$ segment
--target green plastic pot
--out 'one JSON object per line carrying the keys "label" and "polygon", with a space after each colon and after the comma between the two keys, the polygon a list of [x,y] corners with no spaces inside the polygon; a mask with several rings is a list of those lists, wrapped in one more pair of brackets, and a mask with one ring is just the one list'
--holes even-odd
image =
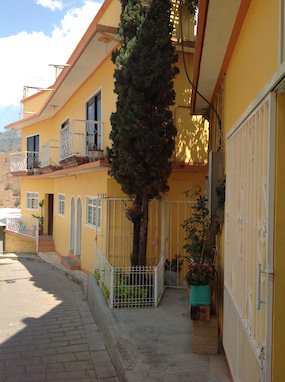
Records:
{"label": "green plastic pot", "polygon": [[190,304],[193,306],[201,306],[199,305],[209,306],[211,303],[211,296],[210,285],[201,285],[195,286],[197,285],[191,285],[190,288]]}

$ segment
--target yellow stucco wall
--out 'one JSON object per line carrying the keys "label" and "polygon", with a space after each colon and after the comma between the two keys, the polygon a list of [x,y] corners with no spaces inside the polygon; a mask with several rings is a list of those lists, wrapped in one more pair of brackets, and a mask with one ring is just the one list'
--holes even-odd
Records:
{"label": "yellow stucco wall", "polygon": [[[85,224],[86,218],[86,196],[96,196],[100,194],[105,194],[110,197],[123,197],[120,186],[105,171],[48,179],[30,176],[22,180],[22,213],[27,214],[34,214],[39,215],[41,211],[26,211],[26,192],[39,192],[39,201],[45,199],[44,216],[44,233],[47,233],[48,225],[48,212],[47,208],[48,194],[54,194],[54,218],[53,233],[56,250],[60,255],[68,255],[70,242],[70,208],[71,198],[74,197],[75,205],[80,197],[82,205],[82,252],[81,263],[83,268],[93,272],[94,266],[94,243],[100,235],[96,231]],[[70,121],[86,119],[86,102],[99,91],[101,91],[102,101],[103,141],[103,149],[110,145],[109,134],[111,129],[110,116],[115,109],[116,103],[116,96],[114,92],[113,64],[109,55],[90,76],[58,111],[54,117],[24,128],[22,134],[22,150],[26,151],[26,140],[28,136],[40,134],[40,151],[43,144],[51,140],[59,141],[61,124],[67,119]],[[191,90],[183,66],[181,53],[179,53],[178,65],[180,69],[180,73],[174,81],[174,85],[176,93],[176,103],[172,108],[175,122],[178,128],[177,145],[175,160],[190,163],[205,163],[207,156],[207,129],[203,129],[200,135],[201,121],[193,121],[189,114],[189,105]],[[169,179],[170,190],[166,197],[173,200],[185,200],[184,192],[191,189],[198,184],[204,186],[205,172],[185,171],[181,169],[173,172]],[[120,14],[120,4],[119,0],[113,0],[107,8],[106,12],[98,22],[107,25],[118,26]],[[65,195],[65,213],[62,217],[57,213],[59,193]],[[191,74],[193,65],[193,54],[186,53],[186,61]],[[192,28],[185,30],[187,39],[193,39]],[[81,122],[80,131],[84,132],[85,124]]]}
{"label": "yellow stucco wall", "polygon": [[4,247],[5,252],[16,253],[36,253],[36,242],[34,239],[22,236],[23,235],[18,235],[8,231],[5,231],[5,249]]}
{"label": "yellow stucco wall", "polygon": [[28,97],[22,100],[24,117],[29,117],[32,115],[28,113],[25,114],[25,112],[30,112],[34,113],[39,111],[51,93],[51,91],[47,90],[45,91],[41,91],[34,95],[30,97]]}
{"label": "yellow stucco wall", "polygon": [[[270,10],[269,12],[267,0],[252,0],[245,19],[226,73],[221,91],[223,99],[222,104],[223,116],[223,142],[226,143],[226,135],[240,117],[259,94],[264,86],[270,79],[278,68],[279,19],[279,0],[270,1]],[[223,273],[224,265],[224,227],[223,225],[218,246],[220,250],[219,261],[219,269]],[[222,334],[222,322],[223,302],[221,298],[219,306],[219,326]],[[219,289],[222,294],[223,288],[223,280],[221,277]],[[226,151],[226,144],[223,145]]]}
{"label": "yellow stucco wall", "polygon": [[113,0],[105,12],[99,20],[99,23],[105,25],[116,27],[119,25],[120,16],[121,12],[121,4],[119,0]]}
{"label": "yellow stucco wall", "polygon": [[285,94],[279,94],[277,98],[277,120],[276,143],[276,154],[275,209],[275,223],[274,246],[274,286],[273,309],[273,341],[272,382],[280,382],[284,380],[285,370],[284,358],[285,350],[285,308],[284,301],[285,279],[285,259],[284,255],[285,251],[284,233],[285,221],[285,179],[284,164],[285,142]]}
{"label": "yellow stucco wall", "polygon": [[277,69],[278,63],[279,22],[279,0],[274,0],[270,1],[270,7],[267,0],[253,0],[250,6],[227,71],[225,79],[224,108],[224,123],[225,133],[229,130],[243,112],[259,93]]}

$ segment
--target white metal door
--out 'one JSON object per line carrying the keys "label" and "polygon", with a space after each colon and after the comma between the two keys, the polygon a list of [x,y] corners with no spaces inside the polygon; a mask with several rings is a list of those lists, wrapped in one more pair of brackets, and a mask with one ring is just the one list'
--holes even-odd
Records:
{"label": "white metal door", "polygon": [[234,380],[242,382],[263,381],[270,381],[271,367],[271,318],[273,250],[272,246],[273,216],[274,152],[275,106],[275,97],[271,93],[246,119],[242,124],[228,134],[227,139],[226,166],[226,197],[224,295],[224,318],[223,343]]}

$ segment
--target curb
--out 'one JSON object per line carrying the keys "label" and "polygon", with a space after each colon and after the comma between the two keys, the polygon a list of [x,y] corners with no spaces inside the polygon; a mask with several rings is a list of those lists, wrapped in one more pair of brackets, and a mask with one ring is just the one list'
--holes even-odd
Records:
{"label": "curb", "polygon": [[87,281],[87,301],[91,311],[103,337],[104,337],[105,343],[110,355],[119,378],[121,382],[135,381],[130,376],[132,361],[127,348],[123,339],[119,334],[119,330],[111,311],[105,300],[99,287],[93,275],[89,275]]}

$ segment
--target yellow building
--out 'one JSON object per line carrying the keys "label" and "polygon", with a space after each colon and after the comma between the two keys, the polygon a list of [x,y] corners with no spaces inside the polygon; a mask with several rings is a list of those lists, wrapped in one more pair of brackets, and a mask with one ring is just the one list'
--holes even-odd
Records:
{"label": "yellow building", "polygon": [[[110,116],[115,109],[116,98],[114,93],[113,64],[111,60],[111,52],[118,47],[117,30],[121,11],[119,0],[106,0],[53,85],[43,91],[23,99],[23,119],[11,124],[7,128],[22,131],[22,152],[11,155],[11,173],[21,179],[21,205],[23,218],[21,223],[10,222],[6,233],[8,245],[13,244],[9,238],[9,232],[16,231],[20,234],[36,231],[29,221],[29,216],[36,215],[39,221],[43,218],[43,235],[39,238],[38,249],[42,251],[52,249],[52,243],[46,236],[53,239],[56,252],[68,261],[75,261],[84,271],[94,272],[97,257],[105,256],[112,265],[129,265],[132,233],[130,224],[125,217],[125,206],[128,202],[122,193],[120,187],[108,174],[110,166],[104,157],[106,147],[110,145],[109,134],[111,129]],[[208,133],[204,120],[198,117],[190,117],[189,111],[191,88],[183,68],[178,23],[178,9],[179,1],[174,1],[172,16],[176,27],[172,40],[178,51],[180,72],[175,80],[176,102],[173,108],[173,117],[178,130],[175,152],[173,156],[173,169],[169,181],[170,189],[163,202],[153,201],[150,209],[148,253],[148,264],[153,265],[158,263],[162,255],[171,257],[183,253],[184,235],[181,224],[190,208],[185,199],[185,192],[197,185],[203,186],[207,169],[207,151]],[[185,17],[185,60],[191,70],[193,66],[194,42],[193,21]]]}
{"label": "yellow building", "polygon": [[[285,264],[283,236],[285,231],[284,207],[285,177],[284,166],[285,80],[285,0],[243,0],[215,1],[200,0],[199,5],[199,16],[193,75],[195,89],[191,105],[192,111],[210,116],[210,149],[214,154],[210,156],[209,169],[223,164],[226,180],[225,220],[218,240],[221,293],[219,312],[220,330],[225,351],[234,381],[246,382],[265,381],[283,382],[285,377],[284,355],[285,351],[285,310],[283,292],[285,285]],[[214,191],[215,183],[209,173],[210,188]],[[221,153],[216,161],[215,152]],[[221,159],[224,153],[224,164]]]}

